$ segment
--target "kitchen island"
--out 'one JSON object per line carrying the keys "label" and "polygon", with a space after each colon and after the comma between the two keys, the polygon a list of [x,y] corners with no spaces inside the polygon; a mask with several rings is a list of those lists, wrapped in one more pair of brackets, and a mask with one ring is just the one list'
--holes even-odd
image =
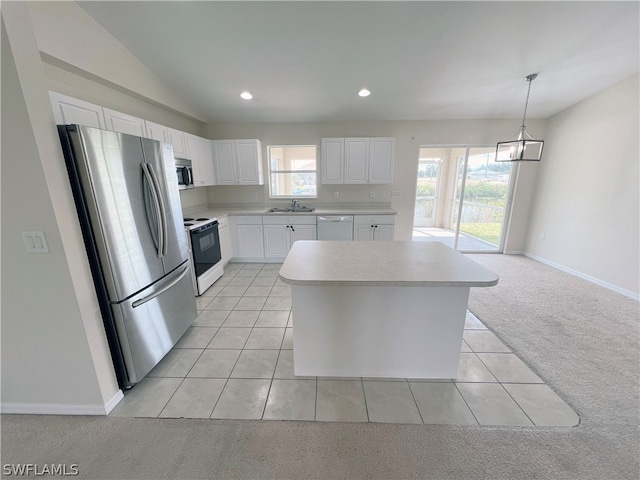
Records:
{"label": "kitchen island", "polygon": [[294,374],[300,376],[423,378],[456,378],[470,287],[489,287],[498,284],[497,275],[440,242],[403,242],[298,241],[294,243],[279,273],[280,280],[292,286],[292,311],[294,327]]}

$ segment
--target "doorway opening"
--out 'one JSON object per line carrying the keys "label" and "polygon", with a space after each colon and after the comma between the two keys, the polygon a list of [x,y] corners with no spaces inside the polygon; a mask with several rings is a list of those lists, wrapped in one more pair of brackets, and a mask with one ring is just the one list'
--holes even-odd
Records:
{"label": "doorway opening", "polygon": [[512,193],[512,164],[505,162],[495,162],[495,147],[446,146],[444,147],[426,146],[419,149],[418,169],[413,234],[413,241],[440,241],[461,252],[503,252],[504,240]]}

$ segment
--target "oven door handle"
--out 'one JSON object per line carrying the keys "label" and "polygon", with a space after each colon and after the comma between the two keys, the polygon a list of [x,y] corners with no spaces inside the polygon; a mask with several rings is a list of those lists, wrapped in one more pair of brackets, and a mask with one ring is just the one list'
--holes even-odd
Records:
{"label": "oven door handle", "polygon": [[141,299],[137,300],[132,303],[132,307],[135,308],[148,302],[159,296],[171,288],[179,282],[186,274],[188,272],[189,266],[185,265],[182,272],[178,276],[177,278],[173,280],[168,284],[164,286],[157,291]]}

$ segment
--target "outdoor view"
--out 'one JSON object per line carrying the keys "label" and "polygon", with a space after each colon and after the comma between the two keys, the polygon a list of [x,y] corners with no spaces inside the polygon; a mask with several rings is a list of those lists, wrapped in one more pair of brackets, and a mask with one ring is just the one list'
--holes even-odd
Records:
{"label": "outdoor view", "polygon": [[[511,163],[495,163],[495,147],[422,147],[418,164],[414,225],[414,240],[438,240],[464,251],[494,251],[499,249],[508,196]],[[456,236],[458,221],[460,222],[459,234]]]}
{"label": "outdoor view", "polygon": [[[508,193],[509,180],[512,163],[494,163],[495,149],[477,148],[471,148],[469,153],[462,207],[460,218],[460,232],[484,241],[498,248],[500,243],[500,239]],[[464,169],[464,157],[458,161],[458,176],[456,184],[456,193],[452,217],[452,226],[455,226],[459,211],[460,191],[462,187],[462,177]]]}

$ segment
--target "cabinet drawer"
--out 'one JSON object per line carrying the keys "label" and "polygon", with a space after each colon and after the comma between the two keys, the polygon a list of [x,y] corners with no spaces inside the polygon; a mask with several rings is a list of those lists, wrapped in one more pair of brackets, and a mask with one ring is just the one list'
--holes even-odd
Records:
{"label": "cabinet drawer", "polygon": [[316,216],[306,215],[272,215],[268,216],[263,216],[263,224],[266,225],[306,225],[304,224],[315,225],[316,223]]}
{"label": "cabinet drawer", "polygon": [[262,225],[262,216],[234,216],[233,218],[233,222],[237,225]]}
{"label": "cabinet drawer", "polygon": [[365,224],[390,225],[394,225],[395,221],[395,215],[354,215],[354,224]]}

